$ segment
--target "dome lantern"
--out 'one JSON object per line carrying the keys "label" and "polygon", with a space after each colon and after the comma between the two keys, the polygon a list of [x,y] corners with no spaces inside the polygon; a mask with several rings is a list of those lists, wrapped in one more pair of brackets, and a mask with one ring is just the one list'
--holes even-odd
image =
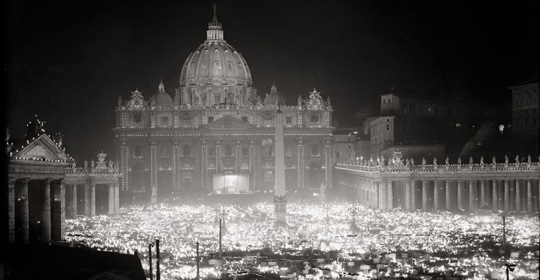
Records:
{"label": "dome lantern", "polygon": [[214,8],[213,15],[213,21],[208,24],[207,39],[208,41],[213,40],[224,41],[224,32],[222,29],[222,24],[218,21],[217,17],[216,4],[214,4],[213,7]]}

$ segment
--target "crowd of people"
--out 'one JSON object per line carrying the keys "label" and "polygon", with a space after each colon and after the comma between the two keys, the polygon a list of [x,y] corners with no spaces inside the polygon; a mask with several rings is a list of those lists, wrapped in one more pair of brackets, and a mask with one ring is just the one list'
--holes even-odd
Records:
{"label": "crowd of people", "polygon": [[517,264],[516,268],[510,273],[515,277],[538,279],[538,258],[540,223],[538,217],[530,216],[507,217],[504,227],[501,215],[467,215],[444,212],[408,212],[397,210],[377,210],[350,203],[320,203],[296,202],[287,204],[287,227],[274,226],[274,205],[265,201],[245,205],[222,205],[201,203],[197,205],[167,203],[121,208],[119,214],[108,216],[81,217],[67,220],[66,240],[77,246],[84,246],[109,251],[139,255],[144,269],[149,269],[149,247],[156,239],[160,239],[160,266],[162,273],[161,279],[190,279],[196,276],[197,242],[200,256],[200,276],[204,278],[218,278],[225,274],[236,275],[272,273],[299,279],[303,278],[350,277],[355,279],[384,277],[388,278],[411,277],[423,275],[443,275],[465,278],[483,279],[506,278],[505,264]]}

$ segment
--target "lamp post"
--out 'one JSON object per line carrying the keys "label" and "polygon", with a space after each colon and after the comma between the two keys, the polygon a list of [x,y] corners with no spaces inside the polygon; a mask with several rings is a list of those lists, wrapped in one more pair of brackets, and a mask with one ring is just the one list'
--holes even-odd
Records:
{"label": "lamp post", "polygon": [[196,274],[196,279],[199,280],[200,278],[199,269],[200,265],[199,248],[199,241],[197,241],[196,244],[196,263],[197,267]]}
{"label": "lamp post", "polygon": [[505,264],[506,275],[506,279],[508,280],[510,279],[509,276],[509,272],[513,272],[516,266],[515,264]]}

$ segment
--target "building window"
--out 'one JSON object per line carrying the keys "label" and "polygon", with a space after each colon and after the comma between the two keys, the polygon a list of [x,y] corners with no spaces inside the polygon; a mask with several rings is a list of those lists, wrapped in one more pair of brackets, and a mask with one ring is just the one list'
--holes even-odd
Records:
{"label": "building window", "polygon": [[208,123],[210,123],[214,121],[214,118],[212,117],[208,117]]}
{"label": "building window", "polygon": [[268,115],[269,116],[264,116],[263,119],[263,124],[266,125],[272,125],[274,122],[273,117]]}
{"label": "building window", "polygon": [[232,148],[230,144],[225,144],[225,152],[224,156],[227,157],[231,157],[232,155]]}
{"label": "building window", "polygon": [[191,149],[190,145],[187,145],[187,144],[183,146],[183,156],[186,157],[191,157]]}
{"label": "building window", "polygon": [[311,123],[318,124],[319,122],[319,115],[315,114],[312,114],[311,117]]}
{"label": "building window", "polygon": [[292,123],[292,117],[288,116],[284,119],[286,120],[286,124],[291,125]]}
{"label": "building window", "polygon": [[169,118],[167,117],[161,117],[161,125],[164,126],[168,126],[169,124]]}
{"label": "building window", "polygon": [[389,131],[390,129],[390,125],[386,125],[386,130]]}
{"label": "building window", "polygon": [[285,155],[288,157],[292,157],[293,155],[293,151],[291,146],[286,146],[286,151]]}
{"label": "building window", "polygon": [[318,156],[320,155],[319,146],[316,144],[312,144],[311,149],[311,155],[314,156]]}
{"label": "building window", "polygon": [[242,121],[246,123],[248,123],[248,117],[241,117]]}
{"label": "building window", "polygon": [[243,157],[247,157],[248,155],[248,148],[246,147],[242,147],[242,155]]}
{"label": "building window", "polygon": [[182,116],[181,123],[183,125],[191,125],[191,118],[188,116],[184,116],[183,118]]}
{"label": "building window", "polygon": [[142,114],[140,113],[134,113],[133,115],[133,119],[134,123],[139,124],[142,122]]}
{"label": "building window", "polygon": [[273,172],[271,171],[265,171],[264,174],[264,181],[267,182],[272,182],[274,179]]}
{"label": "building window", "polygon": [[135,145],[134,150],[134,157],[141,158],[142,158],[142,149],[141,145]]}
{"label": "building window", "polygon": [[209,148],[208,151],[208,156],[211,157],[215,157],[215,149],[213,148]]}

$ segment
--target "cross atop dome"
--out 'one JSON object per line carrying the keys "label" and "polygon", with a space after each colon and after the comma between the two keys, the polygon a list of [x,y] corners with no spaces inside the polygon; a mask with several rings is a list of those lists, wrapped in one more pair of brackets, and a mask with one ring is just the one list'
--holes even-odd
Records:
{"label": "cross atop dome", "polygon": [[207,36],[207,40],[224,40],[224,33],[222,29],[222,24],[218,21],[217,16],[217,6],[214,2],[213,7],[213,20],[208,25]]}

